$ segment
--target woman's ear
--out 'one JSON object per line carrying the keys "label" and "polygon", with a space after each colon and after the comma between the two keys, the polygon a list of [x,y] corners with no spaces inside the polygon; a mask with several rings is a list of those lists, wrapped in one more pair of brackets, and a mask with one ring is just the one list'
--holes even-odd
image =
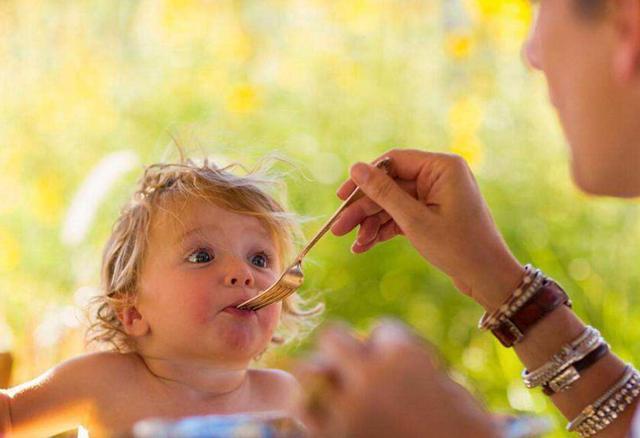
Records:
{"label": "woman's ear", "polygon": [[130,306],[118,312],[118,316],[123,326],[125,332],[129,335],[135,337],[140,337],[149,333],[150,328],[148,323],[135,306]]}
{"label": "woman's ear", "polygon": [[610,10],[613,15],[616,44],[614,51],[614,61],[613,65],[615,78],[623,82],[639,81],[640,77],[640,0],[615,0],[615,6]]}

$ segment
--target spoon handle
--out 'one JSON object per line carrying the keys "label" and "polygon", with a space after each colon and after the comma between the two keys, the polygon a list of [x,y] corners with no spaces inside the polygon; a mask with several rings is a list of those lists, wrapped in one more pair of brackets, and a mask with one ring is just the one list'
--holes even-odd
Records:
{"label": "spoon handle", "polygon": [[[364,196],[364,192],[358,187],[357,187],[351,194],[338,208],[335,212],[319,230],[302,250],[296,259],[296,262],[300,262],[310,250],[330,228],[337,219],[343,210]],[[387,175],[390,171],[391,159],[390,157],[385,157],[375,163],[375,166],[384,170]]]}

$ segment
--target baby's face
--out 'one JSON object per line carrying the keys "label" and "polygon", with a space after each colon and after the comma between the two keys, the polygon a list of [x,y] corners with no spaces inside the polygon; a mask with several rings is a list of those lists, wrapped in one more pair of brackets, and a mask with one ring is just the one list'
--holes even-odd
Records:
{"label": "baby's face", "polygon": [[157,215],[152,222],[146,256],[139,283],[137,309],[150,326],[150,331],[140,345],[150,355],[166,357],[210,359],[231,363],[240,363],[252,358],[267,347],[280,318],[281,302],[256,311],[239,311],[234,307],[270,286],[278,277],[281,265],[273,238],[259,220],[253,217],[236,214],[204,201],[194,201]]}

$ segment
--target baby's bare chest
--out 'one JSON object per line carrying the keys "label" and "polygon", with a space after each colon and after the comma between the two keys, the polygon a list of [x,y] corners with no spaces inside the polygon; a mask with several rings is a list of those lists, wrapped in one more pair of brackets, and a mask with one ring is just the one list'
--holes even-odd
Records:
{"label": "baby's bare chest", "polygon": [[115,400],[109,397],[101,405],[97,406],[87,426],[92,436],[130,436],[134,425],[139,421],[152,418],[175,419],[191,416],[204,415],[222,415],[249,412],[261,412],[279,410],[281,407],[279,401],[254,394],[243,396],[216,397],[209,399],[199,399],[171,393],[150,385],[146,385],[142,382],[127,385],[114,391],[119,394]]}

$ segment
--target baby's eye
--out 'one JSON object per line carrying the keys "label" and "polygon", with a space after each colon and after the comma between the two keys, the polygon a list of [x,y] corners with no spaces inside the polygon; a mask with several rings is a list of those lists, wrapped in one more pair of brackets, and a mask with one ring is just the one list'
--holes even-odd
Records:
{"label": "baby's eye", "polygon": [[208,250],[203,249],[199,249],[187,257],[187,261],[191,263],[199,264],[208,263],[214,259],[213,253]]}
{"label": "baby's eye", "polygon": [[251,263],[261,268],[267,268],[269,265],[269,257],[266,253],[262,252],[257,254],[256,254],[251,257]]}

